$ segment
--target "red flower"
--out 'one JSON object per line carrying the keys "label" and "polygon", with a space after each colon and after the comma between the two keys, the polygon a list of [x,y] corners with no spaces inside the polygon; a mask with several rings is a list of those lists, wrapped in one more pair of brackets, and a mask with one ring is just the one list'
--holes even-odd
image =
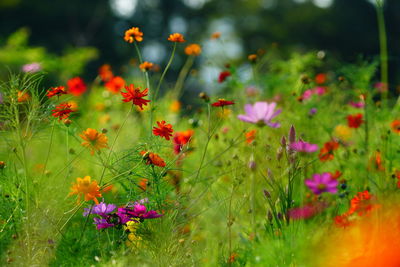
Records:
{"label": "red flower", "polygon": [[212,104],[212,106],[217,107],[222,107],[228,105],[232,105],[235,103],[232,101],[228,101],[224,99],[219,99],[218,101]]}
{"label": "red flower", "polygon": [[78,96],[82,95],[86,90],[87,88],[83,80],[79,77],[74,77],[67,81],[68,88],[70,93],[73,95]]}
{"label": "red flower", "polygon": [[54,96],[59,96],[63,94],[67,94],[67,92],[64,86],[60,86],[56,87],[53,87],[49,89],[47,93],[47,97],[50,98]]}
{"label": "red flower", "polygon": [[333,151],[339,148],[339,143],[333,140],[324,144],[324,148],[323,146],[320,151],[319,156],[320,161],[329,161],[334,159]]}
{"label": "red flower", "polygon": [[327,79],[327,75],[323,73],[320,73],[316,75],[315,78],[315,82],[318,84],[323,84],[325,83]]}
{"label": "red flower", "polygon": [[188,131],[176,132],[173,139],[174,146],[174,150],[175,154],[179,154],[181,151],[183,146],[188,143],[191,139],[194,133],[194,131],[192,130],[186,130]]}
{"label": "red flower", "polygon": [[128,85],[130,86],[125,86],[125,90],[126,88],[127,92],[121,92],[121,95],[124,97],[123,102],[128,102],[132,101],[133,104],[137,106],[139,106],[139,108],[143,110],[143,105],[146,106],[148,102],[150,102],[151,101],[142,98],[148,95],[148,88],[144,89],[141,93],[139,88],[134,88],[134,85],[132,84]]}
{"label": "red flower", "polygon": [[117,93],[124,87],[125,83],[124,79],[118,76],[116,76],[112,78],[107,82],[106,81],[105,86],[110,92],[114,93]]}
{"label": "red flower", "polygon": [[394,132],[398,134],[400,134],[400,120],[398,119],[396,120],[395,120],[391,123],[391,127]]}
{"label": "red flower", "polygon": [[363,120],[363,116],[360,112],[359,114],[352,115],[348,115],[347,118],[348,122],[348,126],[351,128],[359,128],[362,123],[364,122]]}
{"label": "red flower", "polygon": [[221,83],[225,81],[227,77],[231,76],[231,72],[229,71],[224,71],[220,72],[218,80],[219,83]]}
{"label": "red flower", "polygon": [[256,132],[258,131],[254,130],[252,130],[250,131],[245,133],[246,141],[247,145],[248,144],[254,143],[252,142],[254,141],[256,137]]}
{"label": "red flower", "polygon": [[172,135],[173,130],[171,124],[166,124],[166,122],[164,121],[160,121],[162,122],[157,121],[158,129],[157,127],[153,127],[153,134],[157,136],[163,137],[167,140],[170,140],[170,138]]}
{"label": "red flower", "polygon": [[69,114],[74,111],[71,109],[71,105],[67,103],[61,103],[53,110],[51,111],[53,112],[52,116],[57,118],[58,116],[59,120],[66,119],[71,115]]}
{"label": "red flower", "polygon": [[369,212],[377,206],[371,203],[372,197],[372,195],[366,190],[362,192],[358,192],[356,196],[351,199],[350,203],[350,207],[347,213],[349,215],[353,214],[353,213],[357,212],[358,215],[361,216],[364,214]]}
{"label": "red flower", "polygon": [[165,167],[166,165],[165,161],[157,154],[155,153],[145,151],[141,151],[140,153],[143,157],[143,158],[146,162],[147,165],[151,165],[150,164],[161,167]]}
{"label": "red flower", "polygon": [[375,156],[372,156],[369,161],[369,164],[368,169],[371,170],[371,169],[375,171],[383,171],[385,170],[385,166],[384,168],[381,155],[381,153],[380,151],[376,151],[375,154]]}
{"label": "red flower", "polygon": [[103,82],[107,82],[111,79],[113,78],[113,73],[111,69],[111,66],[107,64],[105,64],[101,66],[98,71],[100,77]]}
{"label": "red flower", "polygon": [[336,180],[337,179],[342,176],[342,173],[338,170],[337,170],[333,173],[329,173],[331,174],[331,178]]}

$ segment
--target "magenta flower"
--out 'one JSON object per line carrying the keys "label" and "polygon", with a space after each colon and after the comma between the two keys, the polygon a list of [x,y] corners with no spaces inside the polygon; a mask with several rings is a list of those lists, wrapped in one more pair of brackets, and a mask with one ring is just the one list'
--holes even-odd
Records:
{"label": "magenta flower", "polygon": [[333,194],[337,193],[338,180],[332,178],[330,173],[323,173],[321,174],[314,174],[312,179],[306,179],[305,182],[306,186],[315,194],[318,195],[325,192],[329,192],[329,193]]}
{"label": "magenta flower", "polygon": [[326,93],[326,89],[323,87],[316,87],[315,89],[314,87],[313,94],[321,95],[324,95]]}
{"label": "magenta flower", "polygon": [[114,227],[115,225],[114,223],[110,223],[110,220],[107,218],[93,218],[94,220],[94,224],[96,224],[98,230],[107,228]]}
{"label": "magenta flower", "polygon": [[305,91],[304,92],[302,96],[302,99],[305,100],[307,100],[311,98],[313,94],[313,91],[310,89],[309,89]]}
{"label": "magenta flower", "polygon": [[365,104],[365,102],[361,101],[360,102],[356,102],[350,101],[349,104],[350,105],[355,108],[361,109],[364,108]]}
{"label": "magenta flower", "polygon": [[267,125],[273,128],[277,128],[281,126],[279,122],[271,122],[271,120],[281,113],[281,109],[275,111],[276,103],[274,102],[270,103],[264,102],[257,102],[253,105],[247,103],[244,107],[246,114],[237,115],[239,119],[245,122],[252,123],[262,126]]}
{"label": "magenta flower", "polygon": [[107,204],[103,202],[101,202],[98,204],[93,206],[93,207],[90,211],[90,208],[85,208],[84,211],[83,216],[87,216],[90,214],[96,214],[101,216],[104,217],[108,214],[113,212],[116,208],[116,205],[112,204]]}
{"label": "magenta flower", "polygon": [[327,206],[327,204],[323,202],[319,202],[315,204],[308,204],[304,206],[300,207],[291,208],[288,212],[288,217],[293,220],[306,219],[310,218],[317,214],[318,213],[322,212]]}
{"label": "magenta flower", "polygon": [[124,208],[118,208],[118,213],[117,211],[118,216],[122,217],[133,218],[138,218],[143,220],[146,219],[150,219],[157,218],[163,216],[163,214],[160,214],[153,210],[147,211],[147,207],[139,203],[135,203],[132,208],[128,206]]}
{"label": "magenta flower", "polygon": [[290,148],[295,151],[305,153],[312,153],[318,150],[318,145],[314,144],[312,144],[305,142],[301,140],[290,144]]}

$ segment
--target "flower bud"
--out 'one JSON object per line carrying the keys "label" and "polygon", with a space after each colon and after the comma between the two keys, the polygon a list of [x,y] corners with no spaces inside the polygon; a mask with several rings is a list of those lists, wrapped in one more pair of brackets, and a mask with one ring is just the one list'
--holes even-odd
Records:
{"label": "flower bud", "polygon": [[199,93],[199,98],[203,99],[207,104],[210,100],[210,97],[204,92],[200,92],[202,93]]}

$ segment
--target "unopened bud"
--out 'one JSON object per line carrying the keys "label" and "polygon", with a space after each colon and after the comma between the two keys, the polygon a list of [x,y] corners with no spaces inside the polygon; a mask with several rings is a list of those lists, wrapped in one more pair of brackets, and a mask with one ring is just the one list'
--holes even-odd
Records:
{"label": "unopened bud", "polygon": [[207,104],[210,100],[210,97],[204,92],[200,92],[202,93],[199,93],[199,98],[203,99]]}
{"label": "unopened bud", "polygon": [[5,167],[5,162],[4,161],[0,161],[0,169],[4,169]]}

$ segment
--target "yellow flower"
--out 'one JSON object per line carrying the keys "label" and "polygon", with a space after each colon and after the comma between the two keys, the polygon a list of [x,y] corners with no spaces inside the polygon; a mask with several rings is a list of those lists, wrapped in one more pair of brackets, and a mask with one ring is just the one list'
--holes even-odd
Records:
{"label": "yellow flower", "polygon": [[69,196],[74,195],[78,195],[78,201],[80,200],[81,196],[84,196],[84,200],[87,201],[92,200],[97,204],[99,204],[97,197],[102,197],[101,193],[100,192],[100,188],[97,183],[97,181],[91,181],[91,177],[86,175],[83,179],[79,177],[76,179],[76,183],[73,184],[71,188],[71,193],[70,191]]}
{"label": "yellow flower", "polygon": [[102,115],[99,119],[99,123],[103,125],[108,123],[111,119],[111,116],[109,114],[106,114]]}
{"label": "yellow flower", "polygon": [[352,135],[352,131],[348,126],[344,125],[339,125],[335,127],[334,131],[334,135],[340,139],[344,141],[348,141],[351,137]]}
{"label": "yellow flower", "polygon": [[172,35],[171,33],[168,39],[169,41],[174,42],[185,42],[183,35],[179,33],[173,33]]}
{"label": "yellow flower", "polygon": [[143,71],[148,71],[152,69],[153,67],[153,63],[145,61],[143,63],[139,65],[139,68]]}
{"label": "yellow flower", "polygon": [[139,29],[138,27],[133,27],[125,31],[124,41],[125,40],[126,42],[133,43],[135,41],[139,42],[143,41],[143,34]]}
{"label": "yellow flower", "polygon": [[200,45],[196,44],[191,44],[187,46],[184,51],[185,51],[185,54],[190,55],[196,56],[200,55],[202,50],[201,49]]}
{"label": "yellow flower", "polygon": [[174,100],[171,104],[169,108],[171,112],[175,112],[173,113],[179,112],[181,108],[181,104],[180,101],[176,100]]}
{"label": "yellow flower", "polygon": [[221,111],[220,111],[217,113],[218,117],[223,118],[221,119],[225,119],[227,118],[231,115],[232,111],[231,109],[226,108],[224,109]]}
{"label": "yellow flower", "polygon": [[107,148],[108,147],[107,143],[108,139],[105,134],[97,132],[97,130],[89,128],[87,130],[83,131],[80,135],[80,137],[84,140],[81,144],[82,146],[87,147],[92,150],[91,151],[91,155],[93,155],[95,151],[98,151],[103,148]]}

